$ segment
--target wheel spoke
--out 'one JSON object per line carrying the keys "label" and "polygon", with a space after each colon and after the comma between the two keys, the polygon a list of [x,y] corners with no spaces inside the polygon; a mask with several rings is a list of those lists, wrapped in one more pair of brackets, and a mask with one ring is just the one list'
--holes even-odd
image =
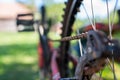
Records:
{"label": "wheel spoke", "polygon": [[[112,28],[114,20],[115,12],[117,5],[118,0],[116,0],[113,14],[112,23],[110,19],[109,7],[108,0],[106,0],[107,10],[108,17],[109,29],[109,38],[112,39],[112,30],[113,26]],[[112,65],[111,66],[114,78],[114,80],[117,80],[115,72],[114,62],[114,58],[112,55]],[[113,48],[112,50],[111,50],[113,56],[114,53],[113,52]],[[112,48],[113,44],[111,44],[111,46]],[[108,60],[109,60],[109,59],[108,58]],[[109,61],[109,63],[110,63],[110,62]]]}
{"label": "wheel spoke", "polygon": [[[83,49],[81,41],[81,39],[78,40],[79,44],[80,52],[81,55],[79,56],[83,56]],[[80,34],[79,31],[80,30],[77,30],[77,34]]]}
{"label": "wheel spoke", "polygon": [[[114,62],[114,57],[112,57],[112,61],[113,71],[114,80],[117,80],[115,71]],[[112,54],[114,54],[113,51],[112,49]]]}
{"label": "wheel spoke", "polygon": [[92,26],[93,30],[97,30],[96,29],[94,25],[93,22],[90,18],[86,9],[85,5],[82,3],[82,6],[86,14],[89,21]]}
{"label": "wheel spoke", "polygon": [[91,4],[92,16],[93,16],[92,21],[94,26],[94,30],[96,30],[95,20],[93,7],[93,0],[91,0]]}
{"label": "wheel spoke", "polygon": [[105,64],[110,66],[108,68],[112,71],[113,71],[113,67],[111,63],[109,58],[106,59],[107,64]]}
{"label": "wheel spoke", "polygon": [[112,22],[111,21],[112,25],[112,30],[113,28],[114,21],[116,9],[118,4],[118,0],[116,0],[114,9],[113,13]]}
{"label": "wheel spoke", "polygon": [[99,76],[99,80],[101,80],[102,75],[103,71],[102,69],[99,73],[100,77]]}
{"label": "wheel spoke", "polygon": [[117,79],[115,72],[114,61],[114,57],[112,57],[112,63],[111,63],[109,58],[107,58],[107,66],[108,64],[110,69],[113,73],[114,80],[118,80]]}
{"label": "wheel spoke", "polygon": [[107,13],[108,20],[109,28],[109,36],[111,40],[112,38],[112,30],[110,17],[109,11],[109,7],[108,0],[106,0]]}

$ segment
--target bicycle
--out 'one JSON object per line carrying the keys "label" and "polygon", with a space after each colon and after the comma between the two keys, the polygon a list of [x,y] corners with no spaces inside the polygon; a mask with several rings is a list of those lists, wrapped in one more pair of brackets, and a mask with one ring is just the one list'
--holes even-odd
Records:
{"label": "bicycle", "polygon": [[[111,32],[112,28],[110,27],[109,28],[110,32],[109,33],[109,37],[107,37],[107,36],[103,31],[99,30],[95,27],[96,25],[95,19],[94,21],[93,19],[93,23],[91,20],[89,20],[92,28],[92,30],[88,30],[88,31],[83,33],[76,36],[71,36],[72,31],[72,27],[75,20],[75,14],[79,11],[78,8],[84,4],[82,2],[85,0],[67,0],[69,1],[65,3],[66,7],[66,9],[64,9],[65,15],[64,13],[63,20],[63,24],[62,31],[63,31],[61,35],[63,37],[59,40],[52,40],[48,39],[51,41],[59,41],[61,44],[59,48],[60,49],[55,50],[55,49],[51,52],[53,53],[50,60],[51,75],[53,80],[88,80],[92,79],[94,74],[99,72],[108,64],[110,64],[110,68],[112,68],[112,71],[114,76],[114,80],[117,80],[115,75],[114,66],[114,61],[120,62],[120,50],[119,52],[120,47],[118,41],[113,39],[112,37],[112,33]],[[79,61],[77,63],[77,60],[72,57],[69,53],[70,40],[81,39],[83,39],[84,37],[87,41],[85,44],[84,51],[81,47],[81,53]],[[75,74],[74,77],[69,78],[69,74],[70,70],[68,65],[69,61],[72,61],[74,65],[75,70]],[[106,0],[107,10],[109,11],[108,4],[108,0]],[[101,76],[102,75],[100,72],[100,76],[96,78],[99,79],[97,80],[102,79]],[[109,26],[112,26],[114,25],[109,22]],[[111,20],[110,19],[109,13],[108,14],[108,20]],[[110,59],[112,62],[112,64],[109,63]],[[117,2],[119,0],[116,0],[116,4]],[[92,0],[91,1],[91,6],[92,4]],[[93,7],[92,10],[93,12]],[[94,14],[92,15],[94,16]],[[94,17],[92,18],[94,19]]]}

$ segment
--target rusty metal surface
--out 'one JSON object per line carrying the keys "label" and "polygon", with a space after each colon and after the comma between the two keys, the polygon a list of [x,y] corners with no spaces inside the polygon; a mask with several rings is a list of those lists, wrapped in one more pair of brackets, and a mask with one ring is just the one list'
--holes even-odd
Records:
{"label": "rusty metal surface", "polygon": [[[86,47],[87,47],[86,49],[87,53],[86,53],[82,56],[81,56],[77,66],[75,74],[78,79],[81,80],[87,76],[93,77],[92,76],[93,74],[98,72],[105,67],[106,63],[107,63],[106,60],[107,58],[112,59],[114,56],[115,61],[120,62],[120,46],[119,42],[115,41],[117,40],[112,40],[107,37],[103,32],[99,31],[95,32],[97,31],[88,31],[87,38],[87,42]],[[88,78],[87,80],[89,80]]]}

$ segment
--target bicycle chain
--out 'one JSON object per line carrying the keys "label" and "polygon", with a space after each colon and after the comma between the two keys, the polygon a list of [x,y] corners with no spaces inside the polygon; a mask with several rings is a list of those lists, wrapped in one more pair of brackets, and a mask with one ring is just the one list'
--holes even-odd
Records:
{"label": "bicycle chain", "polygon": [[82,33],[78,35],[74,36],[70,36],[64,37],[61,39],[57,40],[53,40],[49,39],[51,41],[55,42],[59,42],[63,41],[61,42],[65,41],[69,41],[73,40],[82,39],[87,37],[88,32],[84,32],[86,33]]}
{"label": "bicycle chain", "polygon": [[85,33],[83,33],[76,36],[65,37],[60,40],[62,41],[67,41],[79,39],[86,38],[87,34],[87,32]]}

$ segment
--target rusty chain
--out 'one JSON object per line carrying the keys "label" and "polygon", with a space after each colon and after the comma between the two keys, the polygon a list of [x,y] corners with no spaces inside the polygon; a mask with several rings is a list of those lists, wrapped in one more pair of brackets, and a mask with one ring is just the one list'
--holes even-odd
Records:
{"label": "rusty chain", "polygon": [[82,33],[80,34],[75,36],[71,36],[63,37],[62,39],[56,40],[49,39],[49,41],[57,42],[60,41],[69,41],[79,39],[86,38],[87,37],[87,33],[89,32],[84,32],[86,33]]}

